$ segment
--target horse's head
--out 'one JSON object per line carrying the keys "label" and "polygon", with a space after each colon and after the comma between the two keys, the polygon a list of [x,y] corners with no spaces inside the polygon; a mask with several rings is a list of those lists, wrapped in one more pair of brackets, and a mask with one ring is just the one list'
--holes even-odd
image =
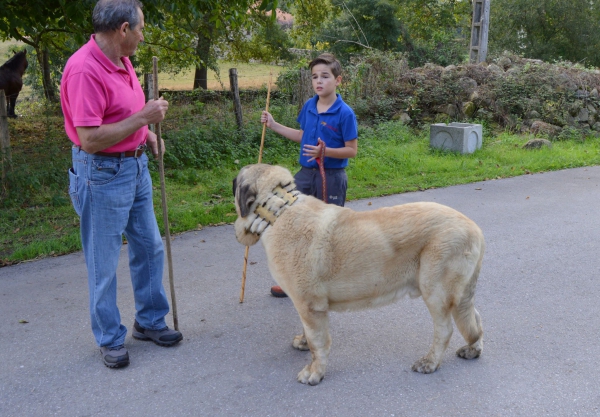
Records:
{"label": "horse's head", "polygon": [[27,53],[27,49],[19,52],[15,52],[15,56],[19,55],[18,60],[19,64],[20,63],[19,67],[18,67],[21,72],[21,76],[23,74],[28,67]]}
{"label": "horse's head", "polygon": [[12,57],[0,67],[14,72],[18,72],[22,76],[28,66],[27,55],[27,50],[22,50],[24,51],[14,52]]}

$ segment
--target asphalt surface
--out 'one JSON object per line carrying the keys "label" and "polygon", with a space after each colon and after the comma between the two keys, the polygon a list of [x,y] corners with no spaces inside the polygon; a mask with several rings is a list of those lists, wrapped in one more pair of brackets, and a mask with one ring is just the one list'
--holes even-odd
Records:
{"label": "asphalt surface", "polygon": [[[435,201],[456,208],[477,222],[486,236],[487,248],[475,298],[485,331],[483,356],[467,362],[453,353],[464,343],[456,328],[440,370],[427,376],[410,371],[411,364],[427,352],[432,339],[432,321],[422,300],[407,298],[383,309],[331,314],[332,349],[325,379],[315,388],[298,383],[295,377],[311,356],[291,348],[292,337],[301,331],[300,321],[289,299],[275,299],[268,294],[273,281],[268,271],[264,251],[260,243],[251,247],[244,304],[238,302],[245,247],[236,242],[232,226],[212,227],[176,236],[172,243],[179,326],[185,338],[177,347],[164,348],[126,336],[132,365],[116,370],[105,368],[89,328],[87,287],[83,253],[78,253],[0,268],[0,416],[476,416],[600,416],[600,332],[599,235],[600,166],[510,178],[347,203],[357,211],[416,201]],[[131,330],[134,314],[125,248],[119,267],[119,304],[124,322]]]}

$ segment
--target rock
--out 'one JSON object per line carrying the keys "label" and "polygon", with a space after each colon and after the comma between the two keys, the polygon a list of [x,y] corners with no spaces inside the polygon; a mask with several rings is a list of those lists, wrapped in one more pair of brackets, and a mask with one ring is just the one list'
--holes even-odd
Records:
{"label": "rock", "polygon": [[578,100],[576,100],[569,105],[568,110],[570,115],[574,117],[578,115],[580,111],[584,106],[583,102]]}
{"label": "rock", "polygon": [[568,126],[574,126],[578,124],[578,120],[573,116],[569,115],[571,114],[567,114],[564,116],[564,120]]}
{"label": "rock", "polygon": [[398,113],[397,113],[392,116],[392,120],[399,121],[403,123],[403,124],[407,124],[411,122],[412,119],[411,118],[409,114],[405,112],[400,112]]}
{"label": "rock", "polygon": [[540,119],[541,117],[541,115],[536,110],[532,110],[527,113],[527,117],[530,119]]}
{"label": "rock", "polygon": [[560,83],[560,85],[556,87],[558,91],[563,91],[568,90],[574,92],[578,91],[578,87],[576,83],[572,81],[570,77],[566,74],[562,73],[557,76],[557,77]]}
{"label": "rock", "polygon": [[581,108],[577,116],[577,120],[580,122],[588,122],[589,118],[589,112],[587,108]]}
{"label": "rock", "polygon": [[433,119],[434,123],[446,123],[450,122],[450,119],[448,115],[444,113],[437,113]]}
{"label": "rock", "polygon": [[450,65],[442,69],[442,76],[447,77],[451,76],[456,73],[456,69],[458,68],[454,65]]}
{"label": "rock", "polygon": [[494,114],[482,108],[480,108],[475,112],[476,118],[484,120],[490,121],[494,120]]}
{"label": "rock", "polygon": [[495,64],[491,64],[488,66],[488,70],[493,73],[502,75],[504,74],[504,70],[497,65]]}
{"label": "rock", "polygon": [[462,110],[463,114],[464,114],[470,118],[474,116],[476,109],[476,105],[471,101],[467,101],[469,102],[464,102],[462,105]]}
{"label": "rock", "polygon": [[512,61],[509,57],[505,56],[502,56],[497,62],[498,66],[499,66],[505,70],[509,69],[512,65]]}
{"label": "rock", "polygon": [[551,137],[558,135],[562,129],[558,126],[554,125],[541,121],[534,121],[531,126],[531,132],[534,134],[546,134]]}
{"label": "rock", "polygon": [[467,77],[463,77],[459,79],[458,83],[460,87],[463,91],[466,96],[470,96],[477,88],[477,82],[471,78]]}
{"label": "rock", "polygon": [[530,140],[521,147],[524,149],[540,149],[543,147],[552,148],[552,144],[549,140],[540,138],[535,138],[537,139],[532,139]]}
{"label": "rock", "polygon": [[519,68],[517,67],[510,67],[506,72],[507,75],[512,76],[518,76],[520,73],[521,72]]}
{"label": "rock", "polygon": [[597,110],[595,106],[591,103],[589,103],[588,105],[587,103],[587,108],[590,115],[591,116],[595,116],[597,114]]}
{"label": "rock", "polygon": [[444,105],[439,105],[434,107],[434,112],[445,114],[451,117],[452,117],[456,116],[458,112],[457,107],[453,104],[446,104]]}
{"label": "rock", "polygon": [[425,69],[432,70],[443,71],[444,69],[444,68],[436,64],[432,63],[426,63],[424,66]]}

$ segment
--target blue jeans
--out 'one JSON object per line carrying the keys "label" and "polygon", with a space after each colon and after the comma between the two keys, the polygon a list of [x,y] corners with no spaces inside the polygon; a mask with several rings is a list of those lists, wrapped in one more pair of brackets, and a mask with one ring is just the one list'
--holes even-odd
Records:
{"label": "blue jeans", "polygon": [[122,324],[117,302],[117,279],[116,272],[124,234],[128,243],[129,265],[135,303],[136,319],[141,326],[147,329],[156,330],[165,327],[165,317],[170,309],[162,282],[164,263],[163,245],[153,209],[152,184],[148,169],[148,160],[145,154],[140,157],[106,157],[89,154],[77,147],[73,147],[72,154],[73,167],[69,171],[69,191],[74,208],[80,218],[81,237],[88,275],[91,327],[98,346],[115,347],[124,344],[127,328]]}

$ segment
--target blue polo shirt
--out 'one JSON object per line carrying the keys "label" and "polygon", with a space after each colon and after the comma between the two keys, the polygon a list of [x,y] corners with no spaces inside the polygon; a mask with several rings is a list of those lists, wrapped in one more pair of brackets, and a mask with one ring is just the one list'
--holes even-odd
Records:
{"label": "blue polo shirt", "polygon": [[[319,114],[317,108],[318,95],[316,95],[305,103],[297,119],[303,132],[300,147],[301,148],[299,162],[303,167],[312,168],[318,168],[318,164],[316,161],[308,162],[310,157],[302,155],[302,150],[305,144],[317,146],[319,137],[323,140],[328,148],[340,148],[344,147],[346,141],[357,139],[358,135],[358,129],[356,117],[352,109],[344,102],[339,94],[336,94],[337,99],[327,111]],[[348,164],[348,159],[342,159],[326,157],[324,162],[325,168],[345,168]]]}

